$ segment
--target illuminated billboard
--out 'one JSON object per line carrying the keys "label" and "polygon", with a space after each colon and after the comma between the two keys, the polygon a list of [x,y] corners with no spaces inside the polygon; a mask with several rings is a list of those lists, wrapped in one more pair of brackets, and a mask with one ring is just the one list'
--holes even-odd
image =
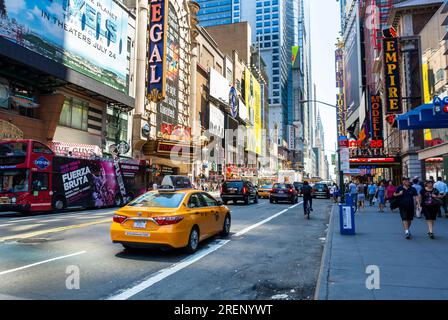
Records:
{"label": "illuminated billboard", "polygon": [[6,14],[0,17],[0,36],[32,51],[33,51],[118,90],[127,93],[128,89],[128,71],[129,63],[127,58],[128,12],[113,0],[80,0],[76,1],[58,0],[4,0]]}

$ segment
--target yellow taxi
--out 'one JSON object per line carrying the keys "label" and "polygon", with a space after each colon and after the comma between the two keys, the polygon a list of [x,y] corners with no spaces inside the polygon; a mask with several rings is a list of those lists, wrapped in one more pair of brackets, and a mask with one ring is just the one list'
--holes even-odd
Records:
{"label": "yellow taxi", "polygon": [[[198,249],[199,242],[220,233],[224,237],[230,235],[231,215],[229,209],[206,192],[194,189],[187,183],[179,187],[178,181],[164,186],[165,178],[160,189],[143,194],[115,213],[111,227],[110,232],[113,243],[121,243],[125,248],[146,247],[175,248],[184,248],[191,254]],[[177,177],[171,177],[174,181]],[[187,180],[181,178],[184,182]]]}
{"label": "yellow taxi", "polygon": [[258,190],[258,194],[259,198],[269,198],[272,189],[272,185],[261,185]]}

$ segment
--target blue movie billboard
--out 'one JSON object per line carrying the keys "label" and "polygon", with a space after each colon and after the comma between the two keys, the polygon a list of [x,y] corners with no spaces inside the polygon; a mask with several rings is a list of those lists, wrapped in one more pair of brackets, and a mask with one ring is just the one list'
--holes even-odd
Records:
{"label": "blue movie billboard", "polygon": [[128,13],[119,5],[112,0],[2,0],[5,4],[6,11],[0,14],[0,36],[31,50],[125,93],[128,91],[128,71],[127,48],[128,26]]}

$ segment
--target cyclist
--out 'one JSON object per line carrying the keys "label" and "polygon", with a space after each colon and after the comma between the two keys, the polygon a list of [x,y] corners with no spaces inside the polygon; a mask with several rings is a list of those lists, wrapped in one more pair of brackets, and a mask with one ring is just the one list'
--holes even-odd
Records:
{"label": "cyclist", "polygon": [[309,210],[312,211],[313,211],[312,204],[312,189],[308,182],[309,181],[305,181],[302,189],[303,199],[304,214],[306,215],[307,214],[308,202],[309,204]]}

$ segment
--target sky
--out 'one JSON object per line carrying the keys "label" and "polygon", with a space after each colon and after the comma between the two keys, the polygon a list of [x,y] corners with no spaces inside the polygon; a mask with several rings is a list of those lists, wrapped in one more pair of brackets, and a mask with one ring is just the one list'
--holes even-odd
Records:
{"label": "sky", "polygon": [[[317,100],[336,105],[336,95],[337,91],[335,81],[335,46],[340,30],[340,12],[339,3],[335,0],[310,0],[311,36],[311,49],[312,79],[316,86]],[[330,174],[334,179],[334,166],[331,165],[331,154],[335,153],[337,140],[336,127],[336,110],[324,105],[318,103],[317,107],[321,115],[324,131],[325,147],[327,156],[330,163]]]}

